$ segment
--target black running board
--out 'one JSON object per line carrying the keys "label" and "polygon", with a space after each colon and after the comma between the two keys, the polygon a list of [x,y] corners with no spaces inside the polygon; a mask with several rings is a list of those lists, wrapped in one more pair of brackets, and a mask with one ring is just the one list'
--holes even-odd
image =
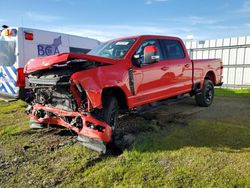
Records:
{"label": "black running board", "polygon": [[141,106],[137,107],[130,112],[133,114],[143,114],[145,113],[154,111],[163,106],[165,106],[175,104],[188,98],[190,97],[188,96],[180,95],[175,98],[169,99],[164,100],[151,103]]}

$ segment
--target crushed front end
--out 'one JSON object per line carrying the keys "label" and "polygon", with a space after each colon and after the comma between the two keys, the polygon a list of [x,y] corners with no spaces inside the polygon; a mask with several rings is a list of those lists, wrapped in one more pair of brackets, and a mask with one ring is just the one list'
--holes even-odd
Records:
{"label": "crushed front end", "polygon": [[106,149],[105,144],[111,141],[112,133],[112,129],[109,125],[92,114],[91,104],[85,91],[78,83],[74,83],[71,79],[72,74],[76,73],[76,72],[94,68],[103,65],[94,61],[91,61],[79,59],[72,59],[66,58],[63,63],[58,64],[54,63],[52,66],[26,73],[30,86],[31,94],[29,100],[30,104],[26,111],[30,117],[30,127],[37,128],[48,124],[55,125],[60,125],[72,130],[78,134],[78,139],[83,145],[100,152],[105,153]]}

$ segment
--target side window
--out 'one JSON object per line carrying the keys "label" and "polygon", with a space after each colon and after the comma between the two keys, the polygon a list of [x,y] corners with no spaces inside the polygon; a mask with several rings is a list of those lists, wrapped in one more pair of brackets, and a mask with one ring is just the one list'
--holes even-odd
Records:
{"label": "side window", "polygon": [[135,61],[137,61],[136,64],[139,63],[137,64],[142,64],[144,61],[144,48],[147,46],[153,45],[157,47],[158,51],[159,52],[155,55],[159,55],[160,58],[158,59],[162,60],[163,55],[162,54],[159,42],[157,41],[159,40],[151,39],[150,40],[146,40],[142,42],[142,43],[137,50],[135,54],[135,55],[139,55],[140,58]]}
{"label": "side window", "polygon": [[176,59],[181,59],[185,58],[185,56],[182,45],[177,41],[175,40],[163,40],[162,39],[163,43],[166,53],[167,57],[166,58],[171,60]]}

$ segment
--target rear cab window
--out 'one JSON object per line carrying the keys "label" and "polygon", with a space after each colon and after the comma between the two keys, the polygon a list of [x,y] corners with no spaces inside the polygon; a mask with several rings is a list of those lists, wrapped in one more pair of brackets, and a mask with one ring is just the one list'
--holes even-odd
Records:
{"label": "rear cab window", "polygon": [[182,46],[180,42],[176,40],[172,40],[165,39],[161,40],[162,45],[164,49],[165,54],[165,58],[163,59],[172,60],[179,59],[183,59],[185,58],[185,54]]}

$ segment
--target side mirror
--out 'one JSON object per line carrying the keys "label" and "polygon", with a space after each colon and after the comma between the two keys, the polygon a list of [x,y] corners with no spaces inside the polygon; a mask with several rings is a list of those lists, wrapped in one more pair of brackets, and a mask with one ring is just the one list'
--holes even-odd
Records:
{"label": "side mirror", "polygon": [[147,45],[144,49],[144,60],[143,64],[151,64],[156,62],[159,61],[160,57],[161,56],[157,55],[158,51],[158,48],[156,46],[152,45],[148,46]]}

